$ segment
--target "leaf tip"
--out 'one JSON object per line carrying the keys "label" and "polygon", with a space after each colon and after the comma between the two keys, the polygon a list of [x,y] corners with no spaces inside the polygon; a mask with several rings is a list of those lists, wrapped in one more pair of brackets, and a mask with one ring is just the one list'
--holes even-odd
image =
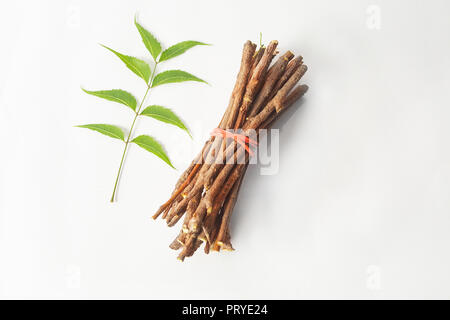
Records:
{"label": "leaf tip", "polygon": [[197,45],[201,45],[212,46],[212,44],[199,41],[195,40],[188,40],[188,41],[196,43],[194,44]]}
{"label": "leaf tip", "polygon": [[210,86],[212,85],[208,82],[200,78],[196,77],[198,82],[201,82],[206,84]]}
{"label": "leaf tip", "polygon": [[134,23],[137,28],[139,26],[138,19],[138,13],[136,12],[134,16]]}
{"label": "leaf tip", "polygon": [[101,43],[98,43],[100,46],[110,51],[114,51],[112,49],[105,45]]}

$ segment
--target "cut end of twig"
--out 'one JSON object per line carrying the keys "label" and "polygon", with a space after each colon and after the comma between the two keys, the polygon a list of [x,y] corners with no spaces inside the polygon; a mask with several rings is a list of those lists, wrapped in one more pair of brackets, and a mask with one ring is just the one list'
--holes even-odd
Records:
{"label": "cut end of twig", "polygon": [[158,218],[165,209],[165,207],[163,204],[158,210],[152,217],[154,220]]}
{"label": "cut end of twig", "polygon": [[169,249],[170,248],[174,250],[177,250],[181,248],[184,244],[178,239],[178,237],[169,245]]}
{"label": "cut end of twig", "polygon": [[218,241],[217,240],[217,245],[223,250],[228,251],[232,251],[236,250],[234,249],[229,241],[230,240],[225,240],[228,242]]}
{"label": "cut end of twig", "polygon": [[167,221],[167,225],[170,227],[172,227],[178,222],[181,217],[180,215],[176,215],[169,221]]}
{"label": "cut end of twig", "polygon": [[288,50],[283,56],[283,58],[285,61],[289,61],[294,57],[294,53],[292,51]]}

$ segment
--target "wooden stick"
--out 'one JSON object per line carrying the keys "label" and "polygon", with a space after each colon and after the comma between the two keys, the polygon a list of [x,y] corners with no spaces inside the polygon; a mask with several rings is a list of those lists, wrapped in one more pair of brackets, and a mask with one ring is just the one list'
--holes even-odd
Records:
{"label": "wooden stick", "polygon": [[258,87],[262,78],[265,74],[273,58],[275,50],[279,42],[274,40],[270,42],[265,51],[261,59],[255,69],[249,81],[246,89],[241,107],[240,106],[238,117],[234,126],[234,130],[240,128],[245,120],[247,110],[251,103],[252,103]]}
{"label": "wooden stick", "polygon": [[255,115],[259,112],[261,108],[267,101],[272,93],[275,86],[282,75],[285,71],[289,61],[294,57],[293,53],[288,50],[285,54],[278,58],[274,65],[268,70],[267,76],[261,90],[258,95],[254,103],[248,113],[248,116],[251,117]]}
{"label": "wooden stick", "polygon": [[[205,242],[205,252],[225,250],[234,250],[231,244],[229,225],[231,217],[245,173],[248,167],[249,155],[243,147],[237,145],[234,140],[229,146],[221,136],[210,138],[205,144],[201,152],[184,172],[177,183],[171,197],[157,212],[153,217],[158,217],[161,213],[169,226],[173,226],[184,216],[182,229],[170,246],[174,250],[182,249],[178,257],[182,261],[187,257],[192,256],[202,243]],[[288,51],[271,66],[271,62],[276,53],[277,41],[270,42],[267,48],[261,48],[256,52],[256,46],[249,41],[244,44],[239,72],[228,105],[218,127],[222,129],[236,129],[243,128],[246,135],[252,130],[268,128],[296,101],[307,91],[308,87],[304,85],[295,86],[307,70],[300,55],[294,59],[292,52]],[[234,158],[234,163],[222,162]]]}

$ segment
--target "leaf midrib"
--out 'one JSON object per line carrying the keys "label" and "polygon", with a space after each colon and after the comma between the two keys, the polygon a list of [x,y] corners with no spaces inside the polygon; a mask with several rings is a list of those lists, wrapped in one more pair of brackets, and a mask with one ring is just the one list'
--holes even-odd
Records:
{"label": "leaf midrib", "polygon": [[[136,105],[132,106],[134,105],[131,105],[126,101],[120,98],[113,96],[115,97],[111,97],[115,99],[119,102],[133,109],[134,111],[136,107]],[[105,97],[108,95],[101,94],[99,95],[103,95]]]}
{"label": "leaf midrib", "polygon": [[[115,134],[116,133],[103,129],[105,128],[100,127],[96,125],[90,125],[91,127],[100,132],[104,134],[107,133],[106,135],[113,136],[113,137],[118,139],[122,141],[124,141],[124,138]],[[79,126],[82,127],[90,129],[89,127],[85,126]]]}
{"label": "leaf midrib", "polygon": [[186,129],[186,128],[183,124],[183,123],[175,121],[173,119],[166,117],[168,116],[163,116],[159,114],[153,113],[142,113],[142,115],[154,117],[159,117],[159,118],[167,120],[168,122],[176,125],[181,127],[182,129]]}

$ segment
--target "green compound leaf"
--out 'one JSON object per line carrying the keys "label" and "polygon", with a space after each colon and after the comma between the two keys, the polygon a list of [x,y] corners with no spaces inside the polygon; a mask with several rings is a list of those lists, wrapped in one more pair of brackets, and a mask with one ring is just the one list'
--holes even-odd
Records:
{"label": "green compound leaf", "polygon": [[180,55],[189,49],[195,46],[200,45],[210,45],[205,43],[196,41],[184,41],[174,45],[163,51],[160,58],[159,62],[165,61]]}
{"label": "green compound leaf", "polygon": [[134,111],[136,110],[137,102],[134,96],[130,93],[126,91],[118,89],[108,90],[94,91],[90,91],[83,88],[81,89],[88,94],[92,95],[111,101],[120,103],[129,107]]}
{"label": "green compound leaf", "polygon": [[150,66],[144,61],[134,57],[125,55],[118,52],[104,45],[101,45],[105,48],[109,50],[122,60],[129,69],[141,78],[147,83],[148,83],[150,78],[151,72]]}
{"label": "green compound leaf", "polygon": [[175,169],[166,153],[165,152],[162,146],[153,138],[147,135],[141,135],[130,141],[138,145],[142,148],[152,153],[161,159],[165,162],[171,167]]}
{"label": "green compound leaf", "polygon": [[142,38],[144,44],[156,62],[156,60],[161,51],[161,45],[155,37],[147,30],[139,24],[135,17],[135,25],[137,28]]}
{"label": "green compound leaf", "polygon": [[199,82],[208,83],[207,82],[187,72],[180,70],[170,70],[157,74],[153,81],[152,86],[153,87],[155,87],[163,84],[190,81],[195,81]]}
{"label": "green compound leaf", "polygon": [[157,105],[153,105],[146,107],[141,113],[141,115],[145,115],[146,116],[151,117],[160,121],[177,126],[178,127],[187,132],[191,138],[193,138],[192,137],[189,131],[185,125],[182,121],[174,112],[167,108]]}
{"label": "green compound leaf", "polygon": [[75,127],[86,128],[99,132],[110,137],[124,141],[124,134],[122,130],[118,127],[113,125],[105,124],[89,124],[85,125],[79,125]]}

